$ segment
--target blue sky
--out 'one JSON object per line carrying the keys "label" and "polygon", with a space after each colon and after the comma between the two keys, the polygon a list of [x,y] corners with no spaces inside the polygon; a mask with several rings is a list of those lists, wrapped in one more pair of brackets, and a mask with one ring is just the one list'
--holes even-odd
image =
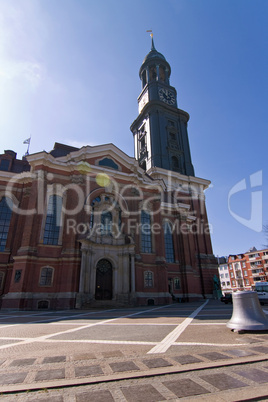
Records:
{"label": "blue sky", "polygon": [[144,58],[150,49],[150,38],[146,30],[153,29],[156,49],[164,54],[172,69],[171,84],[178,90],[178,106],[190,114],[188,133],[196,176],[211,180],[212,184],[206,193],[208,215],[212,228],[212,242],[215,255],[225,255],[244,252],[254,245],[261,249],[268,241],[261,230],[262,224],[268,224],[267,199],[268,195],[267,142],[268,121],[267,116],[268,95],[267,72],[268,26],[267,22],[268,4],[267,0],[115,0],[0,0],[0,123],[1,153],[5,149],[14,149],[20,159],[28,147],[22,142],[32,135],[30,152],[50,151],[56,141],[80,147],[85,144],[94,145],[112,142],[129,155],[134,156],[133,138],[129,128],[138,113],[137,98],[141,89],[138,72]]}

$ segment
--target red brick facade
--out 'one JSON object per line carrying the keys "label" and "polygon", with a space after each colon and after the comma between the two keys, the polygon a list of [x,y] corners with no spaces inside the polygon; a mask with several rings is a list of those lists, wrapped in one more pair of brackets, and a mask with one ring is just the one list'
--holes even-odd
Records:
{"label": "red brick facade", "polygon": [[[225,293],[230,293],[231,291],[244,290],[252,290],[257,282],[268,282],[268,249],[258,250],[254,248],[244,254],[230,255],[219,265],[219,274],[222,291]],[[225,277],[226,268],[228,268],[228,275]]]}
{"label": "red brick facade", "polygon": [[[15,154],[11,154],[12,164],[0,164],[0,218],[2,227],[9,224],[6,240],[3,228],[0,256],[0,300],[1,308],[39,309],[48,308],[56,309],[82,307],[91,303],[96,299],[113,300],[119,303],[144,305],[169,303],[173,300],[189,300],[213,296],[213,277],[217,271],[217,265],[212,250],[203,192],[210,182],[205,180],[155,168],[145,173],[134,158],[129,157],[112,144],[77,149],[56,143],[51,153],[42,152],[30,155],[22,161],[16,160]],[[5,202],[12,199],[12,214],[9,222]],[[142,222],[142,210],[150,225]],[[171,234],[165,234],[164,226],[171,228]],[[0,160],[11,158],[6,153],[0,156]],[[58,214],[58,222],[53,221],[54,214]]]}

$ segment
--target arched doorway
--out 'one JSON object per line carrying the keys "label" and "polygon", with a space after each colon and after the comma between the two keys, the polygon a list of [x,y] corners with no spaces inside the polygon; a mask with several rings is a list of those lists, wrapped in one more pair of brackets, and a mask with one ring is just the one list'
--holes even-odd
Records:
{"label": "arched doorway", "polygon": [[112,265],[109,261],[105,259],[101,259],[97,264],[96,271],[96,280],[95,299],[98,300],[111,300],[112,298],[112,280],[113,274]]}

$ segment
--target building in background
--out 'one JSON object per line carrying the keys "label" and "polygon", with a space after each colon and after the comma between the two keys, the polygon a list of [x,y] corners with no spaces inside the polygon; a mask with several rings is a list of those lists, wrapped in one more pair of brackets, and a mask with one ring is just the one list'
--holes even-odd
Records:
{"label": "building in background", "polygon": [[229,271],[228,268],[227,258],[223,257],[219,257],[221,258],[218,258],[218,262],[219,266],[218,267],[218,275],[220,280],[220,284],[223,295],[227,294],[232,292],[230,277]]}
{"label": "building in background", "polygon": [[257,283],[255,282],[259,282],[268,281],[268,249],[265,249],[257,251],[255,247],[253,247],[253,248],[246,253],[245,253],[247,260],[248,271],[249,270],[250,270],[252,278],[252,282]]}
{"label": "building in background", "polygon": [[251,287],[253,284],[251,272],[247,263],[247,258],[245,254],[239,254],[237,255],[230,255],[228,258],[228,264],[231,286],[232,290],[251,290]]}
{"label": "building in background", "polygon": [[138,99],[139,115],[131,126],[135,147],[135,157],[130,157],[112,144],[76,148],[57,143],[51,152],[44,151],[29,155],[20,162],[13,151],[6,151],[0,157],[0,300],[1,308],[44,309],[81,308],[97,303],[148,305],[169,303],[174,300],[185,301],[213,296],[213,278],[217,271],[217,261],[213,255],[206,211],[204,191],[209,185],[209,181],[195,176],[191,158],[187,130],[188,114],[177,107],[176,89],[170,85],[170,67],[164,56],[156,50],[152,40],[152,47],[142,64],[140,71],[142,91]]}
{"label": "building in background", "polygon": [[[226,258],[222,257],[218,259],[219,265],[218,269],[221,285],[221,289],[224,294],[239,290],[252,290],[257,282],[268,282],[268,249],[258,250],[254,247],[244,254],[230,255]],[[228,281],[224,280],[228,278]]]}

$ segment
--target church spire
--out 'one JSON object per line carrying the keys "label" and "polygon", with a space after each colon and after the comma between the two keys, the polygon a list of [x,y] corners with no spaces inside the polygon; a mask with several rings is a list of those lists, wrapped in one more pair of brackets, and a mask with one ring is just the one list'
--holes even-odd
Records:
{"label": "church spire", "polygon": [[152,39],[151,50],[156,51],[154,44],[154,41],[152,36]]}
{"label": "church spire", "polygon": [[151,41],[151,51],[156,51],[154,44],[153,35],[153,34],[152,30],[147,30],[146,32],[150,33],[150,36],[152,40]]}
{"label": "church spire", "polygon": [[151,31],[151,49],[144,59],[141,67],[139,73],[142,85],[142,90],[138,99],[139,107],[139,117],[132,123],[131,130],[134,136],[135,146],[135,156],[142,168],[146,171],[150,171],[151,168],[157,167],[189,176],[194,176],[194,171],[191,159],[187,129],[187,123],[189,116],[187,113],[177,108],[177,93],[175,88],[170,85],[170,80],[171,69],[163,54],[157,51],[154,44],[153,35]]}
{"label": "church spire", "polygon": [[152,43],[151,44],[151,51],[156,51],[156,49],[154,45],[153,34],[151,34]]}

